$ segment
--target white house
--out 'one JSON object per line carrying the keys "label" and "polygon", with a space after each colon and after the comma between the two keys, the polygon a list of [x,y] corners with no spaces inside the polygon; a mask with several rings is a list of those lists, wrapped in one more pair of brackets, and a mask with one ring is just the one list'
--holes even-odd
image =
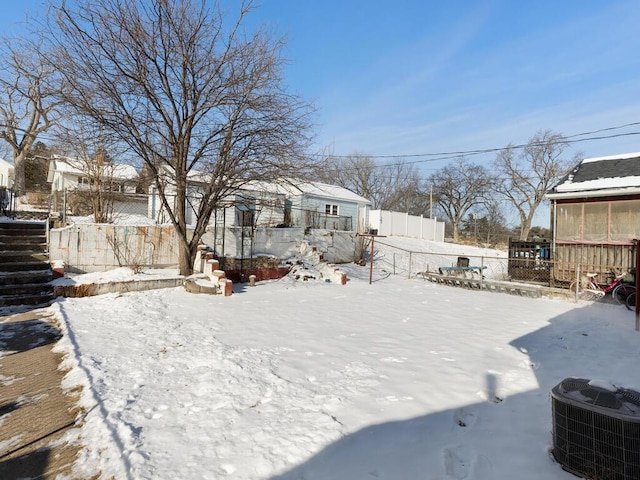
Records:
{"label": "white house", "polygon": [[369,200],[347,189],[340,186],[311,181],[299,181],[289,179],[279,183],[277,188],[286,196],[285,213],[286,223],[295,226],[351,231],[366,232],[368,223],[368,215],[372,204]]}
{"label": "white house", "polygon": [[[81,161],[65,157],[53,157],[49,163],[47,181],[51,183],[52,193],[75,190],[89,190],[92,174],[88,172],[85,164]],[[100,175],[104,179],[110,179],[112,186],[111,190],[121,193],[135,193],[139,175],[135,168],[129,165],[115,164],[105,164],[101,172],[94,172],[94,176]]]}
{"label": "white house", "polygon": [[8,188],[13,186],[14,176],[14,165],[2,159],[0,159],[0,187],[6,187]]}
{"label": "white house", "polygon": [[[213,213],[210,223],[227,226],[288,226],[318,228],[349,231],[366,231],[370,201],[342,187],[318,182],[284,179],[278,182],[249,182],[224,201],[226,207]],[[188,187],[188,195],[190,206],[187,211],[187,224],[194,224],[201,182],[198,182],[195,173]],[[160,223],[164,223],[169,219],[163,211],[156,191],[152,188],[149,198],[149,216]]]}
{"label": "white house", "polygon": [[[224,206],[213,213],[209,223],[227,226],[252,226],[269,227],[284,224],[284,211],[285,199],[283,194],[277,192],[273,185],[262,182],[252,182],[245,185],[240,189],[227,197],[223,202]],[[195,224],[201,196],[202,182],[191,180],[187,188],[187,200],[186,221],[189,226]],[[164,210],[155,185],[151,185],[149,190],[148,205],[148,217],[161,224],[169,222],[169,216]],[[169,202],[175,202],[175,195],[169,192],[165,193]]]}

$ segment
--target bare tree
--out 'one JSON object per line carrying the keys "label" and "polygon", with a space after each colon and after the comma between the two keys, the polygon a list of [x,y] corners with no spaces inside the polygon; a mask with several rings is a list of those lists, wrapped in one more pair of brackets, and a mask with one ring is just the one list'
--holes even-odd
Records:
{"label": "bare tree", "polygon": [[428,182],[433,186],[434,200],[446,218],[452,224],[454,242],[459,240],[459,227],[461,222],[474,206],[484,203],[486,194],[495,180],[483,166],[474,164],[464,157],[459,157],[450,164],[444,167],[429,177]]}
{"label": "bare tree", "polygon": [[495,169],[501,180],[495,184],[496,191],[508,199],[518,213],[520,220],[520,240],[527,239],[536,210],[544,200],[544,195],[573,165],[577,161],[575,157],[568,159],[562,156],[569,144],[561,134],[546,130],[535,134],[522,149],[518,149],[512,145],[508,145],[498,155],[494,162]]}
{"label": "bare tree", "polygon": [[[152,173],[161,202],[180,238],[179,265],[181,274],[190,274],[198,244],[213,212],[225,198],[251,180],[266,180],[285,175],[294,175],[304,164],[301,152],[307,141],[310,107],[297,97],[286,92],[282,83],[282,42],[273,40],[261,29],[250,35],[242,30],[242,23],[251,10],[251,3],[243,3],[235,20],[230,23],[217,6],[210,8],[205,0],[78,0],[73,8],[65,1],[51,7],[46,37],[53,45],[52,64],[64,74],[71,88],[64,100],[111,132],[144,162]],[[187,231],[187,197],[195,198],[196,219],[192,231]],[[197,187],[190,182],[197,179]]]}
{"label": "bare tree", "polygon": [[94,124],[89,117],[69,116],[68,125],[60,126],[57,132],[57,141],[56,150],[62,157],[58,156],[58,161],[64,161],[72,167],[82,171],[85,184],[70,193],[72,197],[69,202],[73,208],[81,208],[86,204],[85,210],[90,211],[96,223],[110,223],[113,219],[113,206],[115,198],[118,193],[118,186],[114,180],[125,166],[114,163],[113,157],[118,156],[120,145],[111,135],[98,125]]}
{"label": "bare tree", "polygon": [[422,189],[422,179],[415,165],[407,163],[402,160],[385,163],[378,163],[369,155],[361,153],[354,153],[345,157],[328,157],[320,170],[319,176],[323,182],[338,184],[370,200],[374,209],[401,211],[419,215],[425,212],[425,196]]}
{"label": "bare tree", "polygon": [[50,129],[55,123],[55,111],[59,104],[60,85],[58,76],[53,68],[40,62],[39,58],[43,55],[38,46],[23,40],[5,38],[2,42],[0,77],[0,138],[9,145],[13,159],[15,173],[14,187],[17,197],[25,194],[25,160],[39,135]]}

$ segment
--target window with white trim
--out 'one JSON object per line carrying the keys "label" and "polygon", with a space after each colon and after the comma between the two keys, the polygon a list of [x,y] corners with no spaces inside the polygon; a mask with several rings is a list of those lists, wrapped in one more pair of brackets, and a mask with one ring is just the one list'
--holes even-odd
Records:
{"label": "window with white trim", "polygon": [[339,206],[334,204],[325,204],[325,214],[334,216],[338,216],[339,214]]}

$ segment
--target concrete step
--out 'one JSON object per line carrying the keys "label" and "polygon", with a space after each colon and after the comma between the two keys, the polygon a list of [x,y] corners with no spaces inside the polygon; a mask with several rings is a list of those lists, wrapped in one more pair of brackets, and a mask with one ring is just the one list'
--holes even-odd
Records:
{"label": "concrete step", "polygon": [[36,283],[34,284],[28,283],[26,284],[22,284],[0,285],[0,296],[15,295],[33,295],[48,294],[53,292],[53,286],[47,283]]}
{"label": "concrete step", "polygon": [[53,279],[53,273],[50,268],[46,270],[24,271],[4,272],[0,272],[0,285],[20,285],[24,284],[47,283]]}
{"label": "concrete step", "polygon": [[19,251],[0,251],[0,264],[13,263],[26,263],[38,261],[48,263],[49,257],[47,253],[30,250],[23,250]]}
{"label": "concrete step", "polygon": [[14,262],[10,262],[0,261],[0,272],[21,272],[30,271],[51,270],[51,265],[47,262],[33,260],[35,261]]}
{"label": "concrete step", "polygon": [[46,239],[46,230],[37,231],[33,230],[9,230],[0,228],[0,238],[3,239],[22,238],[26,239],[33,238],[39,238]]}
{"label": "concrete step", "polygon": [[43,282],[41,283],[34,283],[12,284],[0,285],[0,295],[19,295],[25,293],[35,293],[50,292],[53,290],[53,286],[48,283],[50,282]]}
{"label": "concrete step", "polygon": [[47,245],[46,241],[42,240],[34,239],[29,238],[29,241],[21,242],[4,242],[0,238],[0,259],[3,252],[10,251],[22,251],[26,249],[32,251],[43,252],[47,251]]}
{"label": "concrete step", "polygon": [[6,229],[23,230],[42,230],[46,229],[46,223],[43,221],[7,221],[3,222],[0,222],[0,230],[4,228]]}
{"label": "concrete step", "polygon": [[19,305],[27,305],[31,306],[35,305],[44,306],[50,304],[54,299],[53,291],[46,293],[12,295],[0,295],[0,307],[14,306]]}
{"label": "concrete step", "polygon": [[30,235],[4,235],[0,232],[0,244],[7,245],[12,245],[37,244],[46,243],[46,234]]}
{"label": "concrete step", "polygon": [[50,304],[54,297],[53,288],[49,283],[53,278],[53,273],[50,266],[46,240],[46,224],[42,222],[15,221],[0,223],[0,307],[29,306],[41,306]]}

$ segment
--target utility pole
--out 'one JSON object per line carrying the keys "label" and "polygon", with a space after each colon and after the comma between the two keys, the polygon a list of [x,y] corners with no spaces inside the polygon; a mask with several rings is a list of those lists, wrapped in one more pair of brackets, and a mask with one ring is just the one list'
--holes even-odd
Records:
{"label": "utility pole", "polygon": [[430,209],[429,218],[432,219],[433,217],[432,213],[433,195],[433,186],[431,183],[430,188]]}

